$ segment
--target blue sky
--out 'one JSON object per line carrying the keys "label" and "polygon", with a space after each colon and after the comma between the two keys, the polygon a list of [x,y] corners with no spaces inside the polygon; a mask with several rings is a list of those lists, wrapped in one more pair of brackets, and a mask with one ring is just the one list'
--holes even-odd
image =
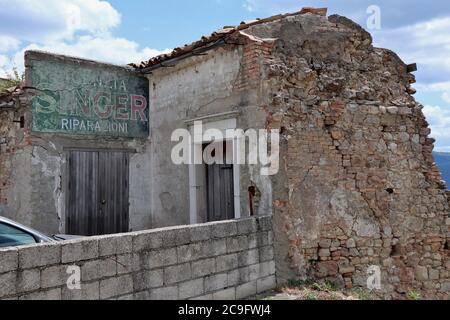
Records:
{"label": "blue sky", "polygon": [[329,7],[329,14],[345,15],[366,27],[368,17],[367,8],[371,5],[378,5],[381,11],[381,30],[371,30],[375,45],[395,50],[406,63],[418,62],[419,70],[416,74],[418,82],[415,86],[418,92],[415,98],[425,106],[424,111],[432,128],[432,135],[437,139],[436,150],[450,151],[450,6],[447,0],[341,0],[337,1],[261,0],[168,0],[161,1],[145,0],[0,0],[0,76],[10,72],[13,65],[23,68],[23,52],[28,49],[38,49],[122,64],[144,60],[174,47],[197,40],[202,36],[226,25],[235,25],[244,20],[297,10],[305,6]]}

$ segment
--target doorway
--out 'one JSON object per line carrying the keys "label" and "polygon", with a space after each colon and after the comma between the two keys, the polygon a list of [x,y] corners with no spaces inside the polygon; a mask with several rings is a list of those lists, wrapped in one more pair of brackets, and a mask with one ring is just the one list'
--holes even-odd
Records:
{"label": "doorway", "polygon": [[[205,165],[206,173],[206,188],[207,210],[207,221],[211,222],[235,219],[234,189],[233,164],[216,164]],[[227,159],[227,152],[230,153],[230,144],[225,141],[217,144],[216,149],[223,148],[221,152],[223,156],[223,159]]]}
{"label": "doorway", "polygon": [[[211,139],[197,136],[194,127],[196,119],[187,121],[190,126],[190,130],[191,136],[197,138],[191,139],[191,145],[189,173],[190,224],[194,224],[212,221],[235,219],[241,218],[240,168],[237,160],[240,156],[240,147],[242,138],[237,136],[223,141],[215,141],[215,143],[224,143],[226,146],[226,158],[233,160],[225,165],[206,165],[203,158],[203,153],[205,149],[205,145],[211,144]],[[217,121],[210,121],[203,123],[203,133],[210,129],[219,130],[222,132],[222,137],[227,137],[226,131],[236,129],[237,123],[236,117]],[[215,118],[215,116],[210,116],[208,120]]]}
{"label": "doorway", "polygon": [[123,151],[99,151],[69,150],[67,156],[67,188],[66,211],[66,233],[71,235],[92,236],[129,232],[129,152]]}

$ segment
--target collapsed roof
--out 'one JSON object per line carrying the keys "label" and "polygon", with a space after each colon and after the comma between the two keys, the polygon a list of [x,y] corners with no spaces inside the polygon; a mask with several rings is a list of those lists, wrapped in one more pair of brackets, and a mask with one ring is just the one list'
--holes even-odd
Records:
{"label": "collapsed roof", "polygon": [[327,12],[327,8],[311,8],[304,8],[297,12],[277,15],[263,19],[258,19],[251,21],[243,22],[238,26],[226,26],[208,36],[204,36],[199,40],[190,44],[188,44],[180,48],[176,48],[171,52],[166,54],[162,54],[152,58],[149,60],[141,62],[138,64],[131,64],[129,65],[139,70],[143,70],[158,66],[170,60],[194,53],[197,53],[197,50],[205,49],[213,47],[218,44],[223,43],[224,40],[235,33],[249,28],[255,25],[271,22],[291,16],[303,15],[309,13],[326,16]]}

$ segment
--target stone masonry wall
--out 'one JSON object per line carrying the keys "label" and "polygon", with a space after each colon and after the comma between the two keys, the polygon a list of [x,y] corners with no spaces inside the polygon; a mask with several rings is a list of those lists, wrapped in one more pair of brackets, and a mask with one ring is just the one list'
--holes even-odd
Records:
{"label": "stone masonry wall", "polygon": [[[242,299],[273,288],[276,286],[273,246],[272,217],[260,217],[240,220],[164,229],[117,235],[89,238],[59,243],[0,249],[0,299],[39,300],[75,300],[134,299],[138,300],[207,299]],[[66,272],[71,265],[81,267],[81,290],[69,290],[66,284],[70,275]]]}
{"label": "stone masonry wall", "polygon": [[389,50],[373,48],[371,36],[359,26],[344,17],[305,14],[250,28],[246,32],[259,40],[275,42],[271,57],[265,59],[263,93],[266,92],[268,120],[267,127],[281,129],[282,136],[280,173],[273,178],[275,248],[278,279],[302,278],[329,279],[344,287],[367,287],[368,267],[375,266],[381,268],[382,290],[399,299],[412,291],[420,291],[423,297],[449,299],[450,271],[448,238],[450,222],[448,218],[450,211],[443,184],[432,155],[434,140],[429,138],[430,130],[423,114],[422,107],[411,95],[416,91],[410,86],[416,80],[398,56]]}

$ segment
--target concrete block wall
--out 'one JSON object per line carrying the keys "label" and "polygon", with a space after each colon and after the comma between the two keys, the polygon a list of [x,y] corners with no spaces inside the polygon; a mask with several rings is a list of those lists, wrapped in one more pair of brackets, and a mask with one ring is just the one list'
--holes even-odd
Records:
{"label": "concrete block wall", "polygon": [[[57,243],[0,249],[0,300],[98,300],[115,299],[156,300],[201,299],[209,300],[242,299],[274,288],[276,284],[273,244],[272,217],[258,217],[239,220],[152,230],[141,232],[81,239]],[[67,285],[73,265],[79,268],[81,281],[80,290],[70,290]]]}

